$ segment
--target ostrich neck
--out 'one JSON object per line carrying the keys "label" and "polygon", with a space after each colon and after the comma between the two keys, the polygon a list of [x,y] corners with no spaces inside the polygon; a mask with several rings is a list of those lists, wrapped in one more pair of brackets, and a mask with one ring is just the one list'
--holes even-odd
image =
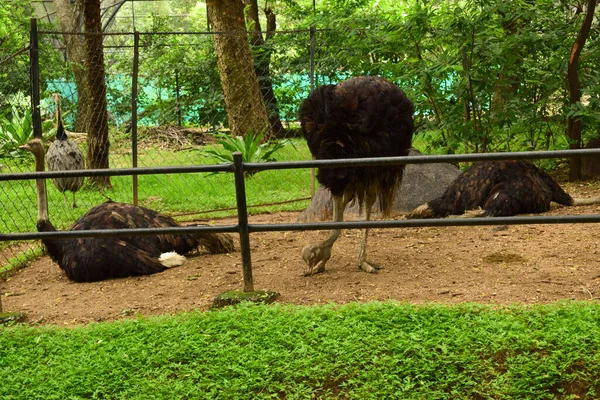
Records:
{"label": "ostrich neck", "polygon": [[[43,221],[49,221],[48,210],[47,196],[46,181],[44,178],[37,178],[36,181],[36,188],[38,211],[38,222]],[[35,168],[36,172],[44,172],[44,155],[42,151],[41,156],[36,156]]]}

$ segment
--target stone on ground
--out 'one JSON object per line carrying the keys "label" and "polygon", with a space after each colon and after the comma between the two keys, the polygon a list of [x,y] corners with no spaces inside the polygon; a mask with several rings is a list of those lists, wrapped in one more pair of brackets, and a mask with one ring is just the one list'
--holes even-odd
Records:
{"label": "stone on ground", "polygon": [[[408,164],[405,169],[402,183],[397,194],[392,215],[397,216],[411,211],[420,205],[440,196],[449,185],[460,175],[461,171],[452,164],[444,163],[432,163],[430,164]],[[308,208],[298,217],[298,222],[311,222],[332,220],[332,204],[331,193],[326,189],[319,186]],[[349,205],[345,212],[345,216],[358,216],[359,205]],[[413,156],[423,155],[417,149],[411,149],[408,155]],[[380,210],[374,209],[372,212],[376,213]]]}

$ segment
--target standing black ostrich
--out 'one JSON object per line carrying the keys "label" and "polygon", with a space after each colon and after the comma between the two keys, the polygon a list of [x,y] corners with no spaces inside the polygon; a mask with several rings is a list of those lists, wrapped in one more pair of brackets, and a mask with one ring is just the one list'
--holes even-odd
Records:
{"label": "standing black ostrich", "polygon": [[600,203],[600,198],[584,199],[574,199],[561,188],[548,174],[531,163],[526,161],[486,161],[475,164],[460,175],[445,191],[441,196],[418,207],[407,215],[407,219],[433,218],[446,217],[450,215],[461,215],[465,217],[483,217],[512,216],[517,214],[540,213],[548,211],[552,202],[567,206],[587,205]]}
{"label": "standing black ostrich", "polygon": [[[229,235],[220,234],[200,233],[195,235],[188,234],[180,235],[169,234],[126,237],[89,238],[67,239],[42,239],[49,255],[65,272],[68,278],[77,282],[89,282],[122,277],[153,274],[174,266],[181,265],[185,259],[182,255],[201,246],[213,254],[233,251],[233,243]],[[91,209],[70,227],[69,231],[105,229],[151,228],[180,226],[171,218],[160,214],[152,210],[123,203],[106,202]],[[56,231],[48,217],[46,184],[44,179],[37,179],[36,186],[38,207],[37,228],[39,232]],[[20,148],[34,153],[35,159],[36,171],[44,171],[44,148],[41,139],[35,139]]]}
{"label": "standing black ostrich", "polygon": [[[339,84],[322,86],[314,90],[300,106],[299,115],[303,134],[314,159],[332,159],[406,156],[411,144],[413,128],[413,104],[399,87],[379,77],[365,76],[350,79]],[[404,165],[392,166],[328,168],[320,168],[317,175],[318,181],[332,193],[333,205],[333,221],[342,221],[346,205],[353,200],[358,201],[360,210],[364,207],[367,221],[370,220],[371,209],[377,198],[384,216],[388,216],[394,203],[394,199],[404,171]],[[302,256],[308,267],[304,275],[323,272],[330,257],[332,246],[340,235],[341,229],[333,229],[325,241],[305,246],[302,251]],[[380,267],[368,261],[366,252],[368,229],[363,229],[358,265],[365,272],[376,272]]]}
{"label": "standing black ostrich", "polygon": [[[66,131],[63,124],[60,106],[60,97],[58,93],[54,93],[52,96],[55,102],[55,111],[57,122],[57,128],[56,139],[49,147],[47,153],[47,163],[49,171],[80,170],[85,168],[83,153],[76,143],[68,139]],[[75,194],[82,186],[84,181],[84,177],[65,177],[63,178],[52,178],[52,181],[58,190],[63,193],[65,201],[68,207],[68,202],[65,191],[71,191],[73,198],[72,207],[76,208]]]}

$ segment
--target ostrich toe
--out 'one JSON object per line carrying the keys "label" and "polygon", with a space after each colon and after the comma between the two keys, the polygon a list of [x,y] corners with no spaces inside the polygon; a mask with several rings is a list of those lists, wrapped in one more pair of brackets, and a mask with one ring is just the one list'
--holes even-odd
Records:
{"label": "ostrich toe", "polygon": [[363,260],[358,263],[359,268],[365,272],[370,273],[377,273],[382,267],[376,264],[370,262],[366,260]]}
{"label": "ostrich toe", "polygon": [[317,273],[321,273],[325,271],[325,264],[329,259],[331,255],[331,247],[325,247],[320,243],[305,246],[302,250],[302,257],[306,264],[307,264],[307,268],[304,273],[304,276],[309,276],[313,275]]}

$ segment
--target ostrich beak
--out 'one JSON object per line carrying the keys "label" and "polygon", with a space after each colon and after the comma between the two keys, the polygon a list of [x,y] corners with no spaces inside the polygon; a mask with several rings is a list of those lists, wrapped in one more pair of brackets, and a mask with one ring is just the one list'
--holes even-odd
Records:
{"label": "ostrich beak", "polygon": [[27,144],[24,145],[20,146],[19,145],[19,149],[23,150],[30,151],[31,147]]}

